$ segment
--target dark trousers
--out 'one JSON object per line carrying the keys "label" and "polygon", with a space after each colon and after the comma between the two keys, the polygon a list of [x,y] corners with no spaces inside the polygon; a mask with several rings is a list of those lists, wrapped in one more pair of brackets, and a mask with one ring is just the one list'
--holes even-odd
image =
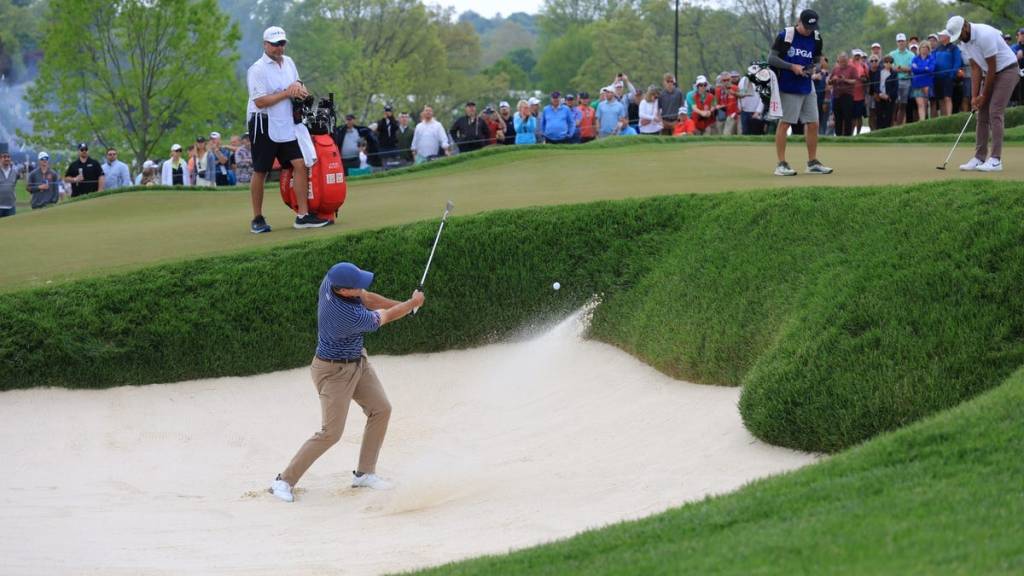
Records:
{"label": "dark trousers", "polygon": [[853,132],[853,109],[854,103],[852,95],[842,95],[835,98],[835,118],[836,136],[852,136]]}
{"label": "dark trousers", "polygon": [[342,158],[344,172],[345,176],[349,176],[349,171],[353,169],[358,169],[360,166],[360,160],[358,156],[351,158]]}
{"label": "dark trousers", "polygon": [[0,218],[12,216],[16,215],[16,207],[9,208],[0,208]]}
{"label": "dark trousers", "polygon": [[741,133],[744,135],[765,135],[765,129],[763,120],[753,117],[753,113],[749,112],[741,112],[740,116],[741,126]]}
{"label": "dark trousers", "polygon": [[875,102],[874,111],[876,115],[876,129],[884,129],[892,126],[894,109],[892,100],[880,100]]}

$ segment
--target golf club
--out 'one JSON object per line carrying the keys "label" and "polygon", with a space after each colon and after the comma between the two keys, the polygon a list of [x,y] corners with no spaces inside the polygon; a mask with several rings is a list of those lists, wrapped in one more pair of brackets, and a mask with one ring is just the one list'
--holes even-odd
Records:
{"label": "golf club", "polygon": [[[454,207],[453,201],[449,200],[446,205],[439,228],[422,277],[417,289],[419,291],[423,291],[425,281],[431,265],[440,238],[448,216]],[[414,316],[417,312],[418,308],[414,308],[412,313]]]}
{"label": "golf club", "polygon": [[957,138],[954,144],[942,166],[937,166],[936,169],[941,170],[945,170],[947,165],[966,129],[972,119],[974,115],[974,111],[972,110],[963,128]]}

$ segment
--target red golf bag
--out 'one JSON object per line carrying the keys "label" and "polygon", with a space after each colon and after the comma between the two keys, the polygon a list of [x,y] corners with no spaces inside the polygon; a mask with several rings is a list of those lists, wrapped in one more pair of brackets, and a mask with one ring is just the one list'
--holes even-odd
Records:
{"label": "red golf bag", "polygon": [[[331,135],[336,119],[334,108],[334,97],[333,93],[316,106],[312,97],[293,102],[297,123],[302,120],[309,127],[317,158],[316,162],[308,172],[308,189],[306,190],[309,212],[321,218],[333,222],[346,199],[347,189],[340,152]],[[294,211],[298,210],[291,166],[282,166],[280,174],[280,190],[283,201]]]}
{"label": "red golf bag", "polygon": [[[325,134],[312,136],[317,156],[317,161],[309,172],[307,196],[309,212],[327,220],[334,221],[340,208],[345,202],[347,190],[340,153],[331,136]],[[280,190],[283,201],[294,211],[298,210],[291,166],[281,169],[280,178]]]}

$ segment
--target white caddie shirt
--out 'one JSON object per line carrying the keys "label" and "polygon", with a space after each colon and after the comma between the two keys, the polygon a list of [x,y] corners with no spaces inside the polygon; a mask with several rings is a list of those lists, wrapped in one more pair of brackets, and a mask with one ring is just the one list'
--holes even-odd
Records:
{"label": "white caddie shirt", "polygon": [[267,108],[261,109],[255,105],[255,98],[282,92],[300,78],[292,58],[285,55],[280,65],[265,54],[248,69],[247,78],[249,97],[247,108],[247,121],[255,114],[265,113],[268,117],[267,133],[273,142],[287,142],[296,140],[291,99],[285,99]]}
{"label": "white caddie shirt", "polygon": [[959,46],[965,60],[969,59],[974,61],[981,68],[983,72],[987,72],[986,58],[996,56],[996,71],[1000,72],[1008,67],[1017,65],[1017,59],[1012,50],[1003,39],[1002,34],[997,28],[984,24],[978,24],[971,22],[971,40],[966,42],[960,42]]}

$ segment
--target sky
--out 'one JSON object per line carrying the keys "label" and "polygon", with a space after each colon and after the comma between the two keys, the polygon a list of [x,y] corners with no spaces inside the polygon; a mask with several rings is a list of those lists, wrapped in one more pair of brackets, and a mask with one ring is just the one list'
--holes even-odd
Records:
{"label": "sky", "polygon": [[437,4],[454,7],[457,13],[472,10],[490,19],[498,12],[505,16],[517,12],[523,12],[534,14],[538,12],[544,0],[501,0],[500,2],[492,0],[426,0],[424,4]]}

